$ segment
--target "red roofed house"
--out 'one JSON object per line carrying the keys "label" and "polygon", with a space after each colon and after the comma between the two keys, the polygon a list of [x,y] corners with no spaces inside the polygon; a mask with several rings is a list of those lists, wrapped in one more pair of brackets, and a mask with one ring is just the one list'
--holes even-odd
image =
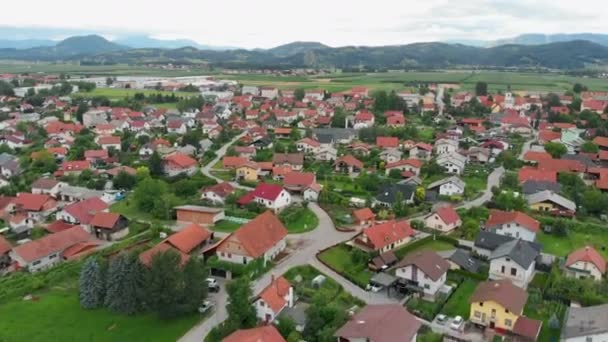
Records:
{"label": "red roofed house", "polygon": [[66,259],[70,259],[87,252],[91,252],[99,245],[99,241],[94,238],[81,227],[77,226],[72,228],[37,239],[15,247],[10,254],[11,258],[18,263],[19,267],[23,268],[27,268],[30,272],[34,272],[46,269],[55,265]]}
{"label": "red roofed house", "polygon": [[246,264],[261,257],[265,262],[273,259],[286,248],[286,244],[287,230],[278,218],[270,211],[266,211],[242,226],[236,231],[220,242],[217,248],[217,253],[220,260],[241,264]]}
{"label": "red roofed house", "polygon": [[529,167],[524,167],[519,170],[518,175],[518,179],[521,184],[527,181],[543,181],[547,182],[556,183],[557,181],[557,172],[553,171],[547,171]]}
{"label": "red roofed house", "polygon": [[47,217],[57,210],[57,202],[50,195],[42,194],[19,193],[12,202],[11,209],[15,216],[22,215],[27,219],[28,226],[32,226],[36,222],[42,221]]}
{"label": "red roofed house", "polygon": [[420,159],[424,160],[428,160],[432,157],[433,146],[429,144],[423,143],[417,143],[414,147],[410,149],[410,158]]}
{"label": "red roofed house", "polygon": [[387,126],[392,127],[403,127],[405,124],[405,117],[402,115],[390,115],[392,116],[388,116],[386,122]]}
{"label": "red roofed house", "polygon": [[311,172],[303,172],[293,171],[284,175],[283,182],[284,187],[289,191],[294,192],[301,192],[305,189],[312,184],[316,182],[316,175]]}
{"label": "red roofed house", "polygon": [[570,277],[582,279],[589,278],[593,279],[597,281],[601,281],[606,272],[606,268],[607,264],[605,259],[591,246],[586,246],[569,254],[565,263],[564,266],[565,275]]}
{"label": "red roofed house", "polygon": [[92,233],[99,239],[110,241],[118,240],[129,234],[129,220],[121,214],[105,212],[97,212],[90,223]]}
{"label": "red roofed house", "polygon": [[231,334],[227,337],[222,340],[222,342],[287,342],[281,335],[276,328],[272,325],[266,325],[260,327],[249,329],[240,329]]}
{"label": "red roofed house", "polygon": [[172,251],[178,254],[180,258],[180,265],[183,266],[187,263],[190,257],[188,254],[182,252],[171,245],[165,241],[163,241],[155,246],[143,252],[139,256],[139,260],[143,265],[150,266],[155,255],[159,253],[164,253],[168,251]]}
{"label": "red roofed house", "polygon": [[366,110],[361,110],[355,115],[354,120],[354,128],[357,129],[368,127],[372,127],[374,125],[375,119],[374,114]]}
{"label": "red roofed house", "polygon": [[197,224],[194,223],[169,236],[169,237],[163,241],[183,253],[188,254],[192,254],[192,252],[199,250],[210,242],[214,235],[208,230]]}
{"label": "red roofed house", "polygon": [[223,204],[228,196],[234,192],[235,188],[228,182],[223,182],[212,186],[207,187],[202,189],[201,199],[210,201],[216,204]]}
{"label": "red roofed house", "polygon": [[391,170],[396,169],[402,172],[410,172],[415,175],[419,175],[423,164],[422,160],[414,159],[406,159],[400,160],[395,162],[386,164],[385,171],[387,176]]}
{"label": "red roofed house", "polygon": [[354,224],[360,226],[365,226],[373,224],[375,221],[375,215],[370,208],[364,208],[353,211],[352,215],[354,219]]}
{"label": "red roofed house", "polygon": [[277,184],[273,184],[261,183],[252,191],[240,198],[237,203],[242,206],[246,205],[252,201],[258,203],[275,212],[279,212],[286,207],[291,204],[291,195],[281,186]]}
{"label": "red roofed house", "polygon": [[410,226],[408,222],[404,220],[401,221],[391,220],[380,224],[376,224],[363,230],[360,235],[355,238],[356,245],[368,250],[376,251],[382,253],[392,250],[409,242],[414,234],[414,230]]}
{"label": "red roofed house", "polygon": [[85,160],[83,161],[64,161],[59,168],[56,174],[63,175],[79,175],[82,171],[91,169],[91,163]]}
{"label": "red roofed house", "polygon": [[561,132],[558,132],[550,130],[542,130],[539,132],[538,143],[542,145],[546,144],[548,142],[559,141],[561,138]]}
{"label": "red roofed house", "polygon": [[112,148],[117,151],[121,151],[121,138],[118,136],[102,136],[97,139],[97,144],[99,144],[104,150],[108,150]]}
{"label": "red roofed house", "polygon": [[452,206],[444,206],[435,210],[435,212],[427,216],[424,221],[426,226],[443,232],[448,232],[454,230],[462,224],[462,220]]}
{"label": "red roofed house", "polygon": [[56,219],[59,220],[74,224],[89,225],[97,213],[102,212],[107,212],[108,208],[108,205],[98,197],[92,197],[82,201],[69,204],[56,214]]}
{"label": "red roofed house", "polygon": [[517,211],[490,210],[490,215],[485,225],[485,229],[492,231],[497,234],[522,239],[527,241],[534,242],[536,238],[536,234],[540,228],[540,224],[538,221],[524,213]]}
{"label": "red roofed house", "polygon": [[581,162],[577,160],[567,159],[541,159],[538,163],[538,169],[542,171],[549,171],[558,173],[563,172],[584,173],[586,170],[586,166]]}
{"label": "red roofed house", "polygon": [[109,157],[108,151],[106,150],[100,149],[102,150],[86,150],[84,156],[86,160],[87,161],[91,163],[94,164],[101,162],[105,162]]}
{"label": "red roofed house", "polygon": [[273,322],[283,309],[287,307],[294,307],[294,290],[288,280],[281,276],[275,279],[273,275],[271,278],[271,283],[264,289],[260,293],[254,302],[254,305],[256,309],[258,319],[266,324]]}
{"label": "red roofed house", "polygon": [[551,155],[549,153],[540,151],[527,151],[524,156],[523,159],[524,161],[533,163],[537,163],[541,160],[548,159],[552,159]]}
{"label": "red roofed house", "polygon": [[222,167],[225,169],[229,169],[236,168],[242,165],[248,161],[248,159],[244,157],[226,156],[225,156],[222,161]]}
{"label": "red roofed house", "polygon": [[396,137],[376,137],[376,145],[377,147],[382,149],[391,148],[398,148],[399,146],[399,139]]}
{"label": "red roofed house", "polygon": [[599,150],[608,150],[608,137],[597,136],[591,141],[595,144],[601,149]]}
{"label": "red roofed house", "polygon": [[163,164],[164,172],[170,177],[176,176],[181,174],[192,175],[197,171],[198,166],[198,162],[194,159],[187,155],[178,152],[164,157]]}
{"label": "red roofed house", "polygon": [[360,161],[351,155],[348,155],[338,158],[334,164],[336,172],[340,172],[347,173],[352,176],[356,176],[363,170],[364,164]]}

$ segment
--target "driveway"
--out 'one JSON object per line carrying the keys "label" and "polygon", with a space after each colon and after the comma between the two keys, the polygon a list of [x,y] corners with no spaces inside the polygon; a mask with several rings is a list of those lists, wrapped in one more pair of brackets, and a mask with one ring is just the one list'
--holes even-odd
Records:
{"label": "driveway", "polygon": [[495,186],[500,186],[500,181],[503,176],[505,172],[504,167],[500,166],[502,167],[497,168],[492,171],[488,177],[487,184],[486,188],[482,195],[473,200],[466,202],[456,208],[463,208],[468,209],[473,207],[480,206],[491,200],[493,195],[491,189]]}
{"label": "driveway", "polygon": [[[226,181],[215,176],[210,172],[214,165],[226,155],[228,148],[241,138],[247,134],[244,132],[235,137],[216,151],[215,150],[216,156],[211,162],[201,168],[201,172],[206,176],[215,180],[219,183]],[[252,188],[241,185],[236,182],[229,182],[233,187],[245,190],[252,190]]]}

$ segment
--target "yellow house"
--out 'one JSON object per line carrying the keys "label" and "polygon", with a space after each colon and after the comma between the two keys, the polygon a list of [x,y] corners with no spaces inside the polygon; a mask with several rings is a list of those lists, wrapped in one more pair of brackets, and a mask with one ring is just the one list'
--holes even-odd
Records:
{"label": "yellow house", "polygon": [[259,167],[257,163],[253,162],[247,162],[237,167],[236,172],[236,176],[238,180],[251,181],[257,181],[260,168]]}
{"label": "yellow house", "polygon": [[514,285],[508,280],[500,280],[496,281],[487,281],[479,284],[475,291],[470,298],[470,321],[475,324],[494,329],[500,332],[513,331],[515,324],[520,316],[522,316],[524,307],[526,303],[528,296],[527,292],[523,289]]}

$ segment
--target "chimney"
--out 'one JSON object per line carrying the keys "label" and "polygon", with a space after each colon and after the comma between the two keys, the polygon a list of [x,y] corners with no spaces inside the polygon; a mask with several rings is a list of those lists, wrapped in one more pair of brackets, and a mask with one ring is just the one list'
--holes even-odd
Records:
{"label": "chimney", "polygon": [[272,285],[275,281],[275,277],[274,273],[272,274],[271,275],[271,283]]}

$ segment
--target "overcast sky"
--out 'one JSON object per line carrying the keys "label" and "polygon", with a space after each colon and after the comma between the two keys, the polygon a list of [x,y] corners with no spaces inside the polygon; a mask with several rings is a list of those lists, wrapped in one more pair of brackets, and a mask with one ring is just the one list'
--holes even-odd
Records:
{"label": "overcast sky", "polygon": [[[608,33],[607,5],[604,0],[384,0],[369,1],[317,0],[294,1],[284,0],[173,0],[169,1],[117,0],[90,1],[74,0],[38,0],[28,1],[4,0],[0,14],[0,26],[40,27],[36,37],[24,36],[18,38],[46,38],[61,39],[73,33],[100,33],[111,39],[130,33],[143,33],[162,39],[185,38],[192,39],[202,44],[256,48],[267,48],[294,41],[318,41],[331,46],[404,44],[414,42],[474,39],[491,40],[510,37],[523,33],[570,33],[583,32]],[[57,28],[63,30],[47,30],[47,28]]]}

